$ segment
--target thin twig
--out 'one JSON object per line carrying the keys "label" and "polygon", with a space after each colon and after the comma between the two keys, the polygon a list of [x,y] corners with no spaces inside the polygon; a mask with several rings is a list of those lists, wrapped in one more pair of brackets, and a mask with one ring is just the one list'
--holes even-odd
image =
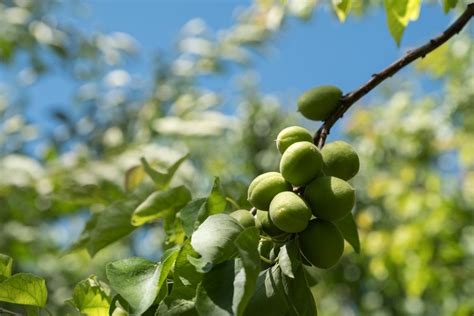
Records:
{"label": "thin twig", "polygon": [[21,316],[22,316],[22,314],[11,311],[0,307],[0,312],[2,313],[6,313],[8,314],[18,316],[16,315]]}
{"label": "thin twig", "polygon": [[442,33],[425,44],[413,50],[408,51],[404,56],[394,62],[386,68],[378,73],[372,75],[371,79],[358,89],[351,92],[343,96],[339,105],[335,111],[326,119],[314,136],[314,142],[319,148],[323,147],[332,127],[345,113],[354,103],[367,94],[382,82],[393,75],[406,66],[418,58],[423,58],[428,54],[443,44],[455,35],[461,31],[474,15],[474,3],[469,3],[462,14]]}

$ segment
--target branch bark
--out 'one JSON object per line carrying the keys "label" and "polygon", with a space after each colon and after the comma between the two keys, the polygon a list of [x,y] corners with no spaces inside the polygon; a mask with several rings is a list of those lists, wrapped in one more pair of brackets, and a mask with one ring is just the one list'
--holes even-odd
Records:
{"label": "branch bark", "polygon": [[461,31],[474,15],[474,3],[469,3],[462,14],[442,33],[425,44],[413,50],[408,51],[405,55],[378,73],[372,75],[371,79],[359,88],[343,96],[338,107],[323,123],[314,136],[314,142],[319,148],[323,147],[332,127],[345,113],[351,106],[381,83],[418,58],[423,58],[428,54],[443,44],[455,35]]}

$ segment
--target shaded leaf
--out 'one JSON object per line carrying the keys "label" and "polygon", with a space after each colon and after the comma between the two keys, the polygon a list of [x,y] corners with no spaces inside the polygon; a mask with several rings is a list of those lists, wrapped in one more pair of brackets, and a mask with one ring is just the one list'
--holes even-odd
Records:
{"label": "shaded leaf", "polygon": [[159,306],[155,314],[157,316],[197,316],[198,314],[195,308],[195,304],[193,300],[189,300],[180,298],[173,298],[169,297],[162,302]]}
{"label": "shaded leaf", "polygon": [[214,266],[211,271],[205,274],[203,280],[197,289],[196,300],[196,308],[198,311],[199,315],[207,315],[211,316],[224,315],[233,315],[232,304],[233,306],[233,295],[235,290],[234,286],[235,260],[229,260]]}
{"label": "shaded leaf", "polygon": [[187,287],[195,288],[202,279],[202,274],[197,271],[194,265],[189,262],[188,257],[195,257],[199,256],[195,250],[192,247],[188,238],[182,246],[180,250],[176,259],[174,271],[174,285],[173,290],[175,290],[179,285]]}
{"label": "shaded leaf", "polygon": [[443,8],[445,13],[449,12],[451,9],[455,8],[458,2],[458,0],[443,0]]}
{"label": "shaded leaf", "polygon": [[[158,286],[160,293],[162,288],[166,288],[167,290],[167,285],[166,281],[175,264],[177,258],[179,254],[180,249],[176,247],[168,250],[164,253],[160,263],[159,270]],[[164,297],[159,297],[154,303],[158,303],[167,295],[167,291],[163,293]]]}
{"label": "shaded leaf", "polygon": [[207,198],[200,198],[195,200],[194,200],[187,204],[180,212],[180,219],[182,223],[186,236],[190,237],[195,229],[199,226],[198,218],[201,216],[199,215],[207,212],[206,208],[207,206]]}
{"label": "shaded leaf", "polygon": [[130,219],[131,215],[137,204],[137,201],[133,200],[129,201],[120,201],[113,204],[100,213],[95,224],[89,235],[91,237],[87,240],[86,245],[88,252],[93,256],[99,251],[110,244],[131,233],[136,228],[130,224]]}
{"label": "shaded leaf", "polygon": [[214,184],[208,197],[204,198],[197,199],[188,204],[180,213],[180,217],[186,234],[189,237],[192,233],[208,216],[221,213],[225,210],[227,204],[227,200],[221,188],[219,178],[216,177],[214,180]]}
{"label": "shaded leaf", "polygon": [[74,287],[73,296],[68,302],[72,304],[81,314],[89,316],[105,316],[109,315],[110,303],[111,300],[109,296],[110,290],[104,286],[101,282],[99,282],[95,276],[92,276],[87,279],[80,282]]}
{"label": "shaded leaf", "polygon": [[12,258],[6,255],[2,254],[0,254],[0,276],[6,277],[7,278],[11,276],[12,269],[12,265],[13,261]]}
{"label": "shaded leaf", "polygon": [[186,154],[171,165],[167,168],[165,172],[160,172],[152,168],[146,160],[145,158],[141,158],[141,162],[144,170],[150,177],[159,188],[165,188],[168,186],[176,172],[180,166],[190,155]]}
{"label": "shaded leaf", "polygon": [[180,187],[173,188],[163,191],[154,192],[145,199],[133,212],[131,220],[132,225],[139,226],[153,220],[157,220],[166,216],[171,212],[175,213],[178,211],[191,200],[191,194],[185,186],[178,186]]}
{"label": "shaded leaf", "polygon": [[360,244],[357,226],[353,217],[352,213],[349,213],[348,215],[341,219],[333,223],[338,227],[338,228],[342,234],[345,240],[352,246],[356,253],[360,253]]}
{"label": "shaded leaf", "polygon": [[133,212],[137,207],[154,189],[148,186],[142,186],[130,196],[128,200],[121,200],[112,204],[101,212],[92,216],[87,223],[78,241],[72,245],[68,252],[75,251],[85,247],[92,257],[99,251],[110,244],[128,235],[137,228],[130,224],[130,219]]}
{"label": "shaded leaf", "polygon": [[245,311],[244,315],[250,316],[259,315],[285,315],[288,310],[288,304],[285,298],[284,293],[281,275],[282,275],[279,265],[275,265],[261,272],[258,277],[254,293]]}
{"label": "shaded leaf", "polygon": [[317,311],[315,302],[311,291],[306,280],[302,265],[301,264],[296,267],[295,273],[295,278],[288,278],[282,272],[282,282],[285,295],[289,305],[289,312],[285,315],[306,316],[313,316],[317,315]]}
{"label": "shaded leaf", "polygon": [[236,239],[243,230],[242,226],[233,218],[226,214],[219,214],[208,217],[193,234],[191,240],[191,244],[194,250],[201,255],[201,261],[207,263],[218,264],[235,256],[238,251],[234,243]]}
{"label": "shaded leaf", "polygon": [[236,263],[241,263],[241,267],[237,269],[234,281],[233,311],[237,315],[243,315],[244,311],[254,292],[258,275],[260,271],[260,257],[258,249],[260,234],[259,230],[255,227],[245,229],[240,235],[239,235],[235,241],[241,259]]}
{"label": "shaded leaf", "polygon": [[278,261],[282,271],[286,276],[291,278],[295,278],[295,272],[298,268],[301,263],[299,259],[299,252],[296,245],[295,241],[292,240],[287,243],[281,247],[278,256]]}
{"label": "shaded leaf", "polygon": [[133,313],[140,314],[146,311],[153,303],[158,293],[159,269],[159,265],[146,259],[134,257],[117,261],[107,264],[106,269],[106,273],[111,287],[127,301]]}
{"label": "shaded leaf", "polygon": [[46,305],[47,297],[47,291],[45,281],[43,278],[27,273],[18,273],[0,283],[0,301],[17,304],[43,307]]}
{"label": "shaded leaf", "polygon": [[218,214],[224,212],[227,202],[226,198],[224,194],[220,185],[220,181],[218,177],[214,178],[214,183],[210,194],[207,200],[207,216]]}

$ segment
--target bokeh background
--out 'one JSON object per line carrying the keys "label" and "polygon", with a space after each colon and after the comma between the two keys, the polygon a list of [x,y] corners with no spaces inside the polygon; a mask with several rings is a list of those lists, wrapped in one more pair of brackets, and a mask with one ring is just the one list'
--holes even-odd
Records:
{"label": "bokeh background", "polygon": [[[437,0],[424,3],[418,21],[409,24],[399,47],[390,36],[381,1],[355,0],[350,17],[342,24],[331,10],[329,1],[293,0],[283,5],[281,1],[101,0],[7,0],[0,3],[0,251],[15,259],[15,270],[32,272],[46,277],[49,290],[48,308],[57,316],[71,310],[63,302],[70,297],[73,285],[93,273],[104,279],[105,262],[133,255],[159,260],[165,235],[160,223],[144,226],[124,239],[110,245],[91,258],[84,250],[69,252],[91,215],[100,212],[114,201],[128,197],[123,184],[126,170],[138,164],[141,156],[162,167],[189,151],[190,158],[179,171],[177,181],[188,185],[196,197],[207,193],[215,176],[219,176],[228,195],[245,206],[246,186],[259,173],[276,169],[279,157],[274,142],[279,129],[297,123],[315,132],[319,124],[302,119],[295,111],[297,95],[317,84],[335,84],[347,92],[356,88],[409,49],[420,45],[446,28],[460,12],[444,13]],[[474,307],[474,55],[472,25],[448,43],[391,78],[357,104],[333,130],[328,140],[343,139],[351,142],[361,156],[361,173],[352,181],[357,190],[358,202],[354,212],[360,231],[362,253],[358,256],[350,248],[338,266],[320,273],[314,291],[320,315],[473,315]]]}

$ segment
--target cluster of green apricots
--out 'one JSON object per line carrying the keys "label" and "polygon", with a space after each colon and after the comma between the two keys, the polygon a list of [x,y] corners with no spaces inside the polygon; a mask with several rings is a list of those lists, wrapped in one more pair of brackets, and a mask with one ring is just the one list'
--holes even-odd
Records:
{"label": "cluster of green apricots", "polygon": [[[319,268],[329,268],[336,264],[342,255],[344,246],[344,239],[334,222],[340,220],[350,213],[355,203],[355,190],[347,181],[356,175],[359,170],[359,158],[351,145],[342,141],[336,141],[328,144],[320,150],[313,143],[313,138],[309,131],[300,126],[293,126],[283,129],[277,136],[276,144],[281,156],[279,172],[267,172],[256,177],[251,183],[248,189],[248,199],[253,207],[252,212],[245,210],[234,211],[231,215],[244,226],[257,226],[264,235],[277,242],[295,238],[300,252],[304,260]],[[322,94],[317,88],[309,92],[312,106],[322,96],[326,105],[329,98],[323,93],[328,91],[335,101],[339,101],[341,94],[331,87],[324,87]],[[315,120],[324,120],[328,113],[303,113],[306,99],[304,94],[299,101],[299,110],[305,116]]]}

